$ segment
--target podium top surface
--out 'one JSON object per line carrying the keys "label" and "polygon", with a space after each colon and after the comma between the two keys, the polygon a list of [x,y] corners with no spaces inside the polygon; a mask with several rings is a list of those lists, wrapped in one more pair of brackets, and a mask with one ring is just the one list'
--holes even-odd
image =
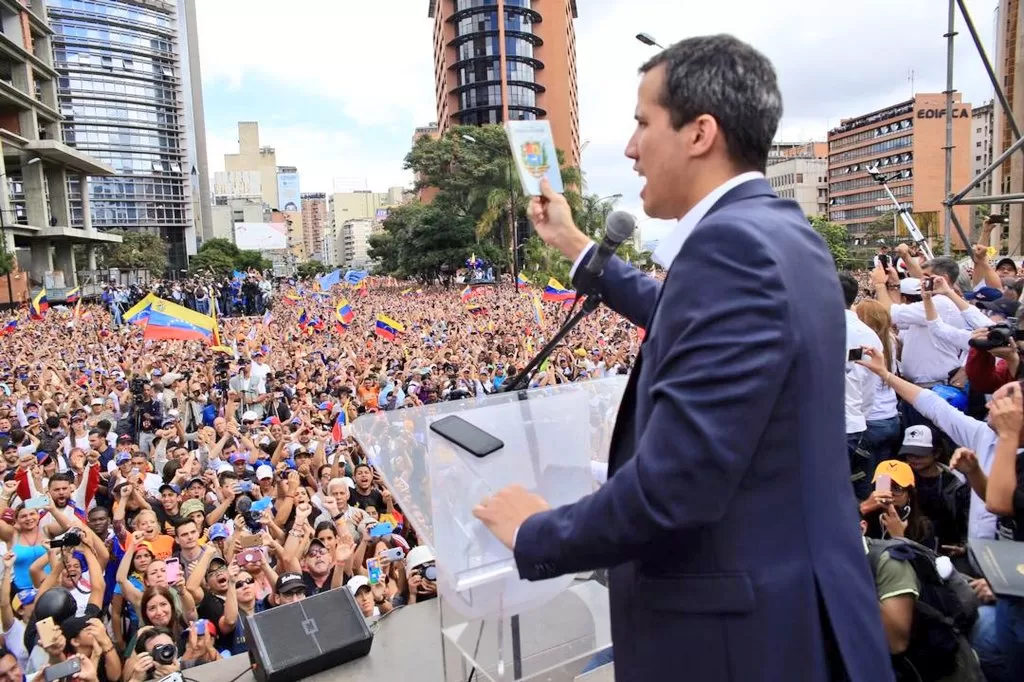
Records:
{"label": "podium top surface", "polygon": [[[354,422],[351,431],[394,494],[397,503],[422,541],[438,549],[435,528],[437,520],[446,528],[461,524],[474,504],[508,484],[518,483],[542,493],[553,506],[574,501],[590,490],[579,492],[580,481],[589,480],[589,461],[606,461],[616,414],[627,380],[624,375],[609,378],[486,396],[364,415]],[[429,429],[431,422],[455,414],[503,442],[503,448],[480,459]]]}

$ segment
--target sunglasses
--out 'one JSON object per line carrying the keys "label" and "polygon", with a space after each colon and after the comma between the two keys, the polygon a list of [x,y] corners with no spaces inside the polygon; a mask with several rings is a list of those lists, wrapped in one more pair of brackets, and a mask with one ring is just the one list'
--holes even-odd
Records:
{"label": "sunglasses", "polygon": [[235,583],[235,588],[240,589],[246,586],[254,584],[254,580],[250,578],[246,580],[240,580]]}

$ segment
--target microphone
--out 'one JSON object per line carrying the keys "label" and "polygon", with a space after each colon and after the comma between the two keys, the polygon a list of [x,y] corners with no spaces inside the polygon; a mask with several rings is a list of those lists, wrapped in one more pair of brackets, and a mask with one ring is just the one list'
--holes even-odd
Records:
{"label": "microphone", "polygon": [[592,251],[584,266],[585,271],[594,278],[599,277],[603,272],[604,267],[611,256],[623,242],[629,239],[636,227],[636,217],[625,211],[617,210],[608,215],[606,222],[604,236],[601,242]]}

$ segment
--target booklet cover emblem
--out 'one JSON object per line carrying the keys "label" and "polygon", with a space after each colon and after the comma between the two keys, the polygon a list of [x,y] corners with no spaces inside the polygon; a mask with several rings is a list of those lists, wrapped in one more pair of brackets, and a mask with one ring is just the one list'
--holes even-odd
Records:
{"label": "booklet cover emblem", "polygon": [[515,159],[524,193],[533,196],[540,196],[540,180],[546,177],[554,191],[560,193],[564,190],[557,160],[557,152],[554,144],[549,120],[540,121],[509,121],[505,125],[511,148],[513,158]]}

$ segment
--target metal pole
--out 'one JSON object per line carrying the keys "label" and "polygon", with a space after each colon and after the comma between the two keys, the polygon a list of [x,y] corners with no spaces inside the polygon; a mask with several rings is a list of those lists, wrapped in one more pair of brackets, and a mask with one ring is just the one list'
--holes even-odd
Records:
{"label": "metal pole", "polygon": [[1005,160],[1024,145],[1024,137],[1019,138],[1001,154],[984,170],[979,173],[962,191],[951,197],[946,202],[951,204],[962,203],[963,198],[972,190],[984,180],[991,175],[993,171],[1003,164]]}
{"label": "metal pole", "polygon": [[508,156],[508,177],[510,208],[512,251],[511,250],[514,284],[514,290],[519,293],[518,240],[517,232],[518,224],[515,202],[514,185],[512,176],[514,159],[509,151]]}
{"label": "metal pole", "polygon": [[[948,13],[948,27],[945,36],[947,40],[946,108],[945,176],[944,187],[944,196],[950,197],[952,193],[953,127],[953,79],[955,23],[957,5],[955,0],[949,0]],[[944,255],[950,255],[951,249],[951,219],[953,207],[947,203],[944,214]],[[970,244],[964,244],[965,248],[970,248]]]}
{"label": "metal pole", "polygon": [[1021,138],[1021,132],[1013,114],[1012,108],[1005,95],[996,73],[992,66],[972,19],[963,0],[956,0],[963,18],[980,56],[981,60],[995,92],[995,96],[999,100],[1015,138]]}
{"label": "metal pole", "polygon": [[1024,193],[1012,193],[1010,194],[995,195],[987,196],[965,197],[955,203],[972,205],[987,204],[1020,203],[1024,203]]}

